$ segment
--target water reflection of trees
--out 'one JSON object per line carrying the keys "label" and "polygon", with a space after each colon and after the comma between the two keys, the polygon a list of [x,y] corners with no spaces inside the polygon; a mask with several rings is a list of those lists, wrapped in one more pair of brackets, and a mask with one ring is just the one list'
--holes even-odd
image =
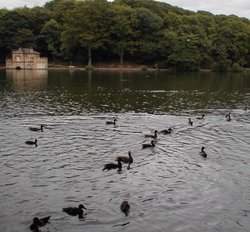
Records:
{"label": "water reflection of trees", "polygon": [[[7,70],[6,75],[10,87],[14,86],[14,89],[27,90],[33,96],[33,90],[40,90],[42,86],[44,91],[39,96],[39,101],[46,105],[46,99],[49,103],[51,108],[57,109],[57,112],[82,111],[90,111],[94,110],[104,112],[109,112],[113,111],[117,112],[124,111],[147,112],[153,110],[156,112],[174,112],[195,109],[236,107],[246,104],[246,93],[249,89],[250,83],[249,77],[245,74],[235,74],[195,73],[158,72],[157,74],[145,72],[128,73],[112,72],[95,72],[77,71],[71,72],[63,70],[50,70],[48,75],[47,71],[41,70],[34,71],[14,70]],[[45,93],[47,98],[43,98]]]}

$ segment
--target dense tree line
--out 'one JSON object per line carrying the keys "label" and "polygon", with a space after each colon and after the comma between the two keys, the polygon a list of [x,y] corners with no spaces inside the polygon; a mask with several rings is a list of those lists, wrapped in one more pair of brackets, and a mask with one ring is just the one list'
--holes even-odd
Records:
{"label": "dense tree line", "polygon": [[147,65],[152,65],[156,62],[160,68],[174,68],[178,70],[189,70],[194,71],[203,68],[213,69],[219,71],[239,71],[243,67],[250,67],[250,21],[245,18],[240,18],[236,16],[214,15],[208,12],[200,11],[196,13],[172,6],[168,4],[151,0],[116,0],[111,2],[106,0],[53,0],[40,7],[29,8],[25,7],[11,10],[0,9],[0,60],[2,64],[6,56],[10,55],[11,51],[20,47],[32,47],[44,56],[48,56],[50,61],[78,62],[90,66],[98,62],[114,62],[118,63],[131,62]]}

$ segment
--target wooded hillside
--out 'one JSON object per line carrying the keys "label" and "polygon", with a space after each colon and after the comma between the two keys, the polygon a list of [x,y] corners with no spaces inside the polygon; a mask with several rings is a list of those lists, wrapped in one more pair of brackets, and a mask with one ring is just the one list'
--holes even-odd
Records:
{"label": "wooded hillside", "polygon": [[118,63],[131,62],[139,64],[153,66],[156,62],[160,68],[174,68],[178,70],[185,70],[194,71],[205,68],[221,71],[238,71],[243,67],[250,67],[250,21],[245,18],[240,18],[236,16],[214,15],[208,12],[201,11],[196,13],[172,6],[168,4],[151,0],[116,0],[111,2],[104,0],[88,0],[84,1],[70,0],[53,0],[42,7],[26,8],[17,8],[13,10],[0,9],[0,61],[4,64],[5,57],[9,55],[12,50],[21,47],[32,47],[44,56],[48,56],[50,61],[76,62],[91,66],[98,62],[114,62]]}

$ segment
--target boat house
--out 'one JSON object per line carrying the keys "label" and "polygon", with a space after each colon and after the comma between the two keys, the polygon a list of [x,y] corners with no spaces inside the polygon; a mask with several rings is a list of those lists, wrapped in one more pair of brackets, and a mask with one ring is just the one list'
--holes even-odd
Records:
{"label": "boat house", "polygon": [[9,69],[27,69],[31,70],[36,69],[47,69],[48,67],[48,58],[44,57],[40,57],[40,53],[35,51],[31,48],[19,48],[18,50],[12,51],[12,58],[10,59],[6,59],[6,68]]}

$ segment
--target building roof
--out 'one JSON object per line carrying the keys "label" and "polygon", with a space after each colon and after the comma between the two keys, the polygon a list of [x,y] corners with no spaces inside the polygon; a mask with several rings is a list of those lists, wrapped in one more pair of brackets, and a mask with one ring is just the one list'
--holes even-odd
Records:
{"label": "building roof", "polygon": [[39,55],[40,53],[33,50],[33,48],[20,48],[17,50],[13,51],[13,53],[21,53],[30,54],[34,54]]}

